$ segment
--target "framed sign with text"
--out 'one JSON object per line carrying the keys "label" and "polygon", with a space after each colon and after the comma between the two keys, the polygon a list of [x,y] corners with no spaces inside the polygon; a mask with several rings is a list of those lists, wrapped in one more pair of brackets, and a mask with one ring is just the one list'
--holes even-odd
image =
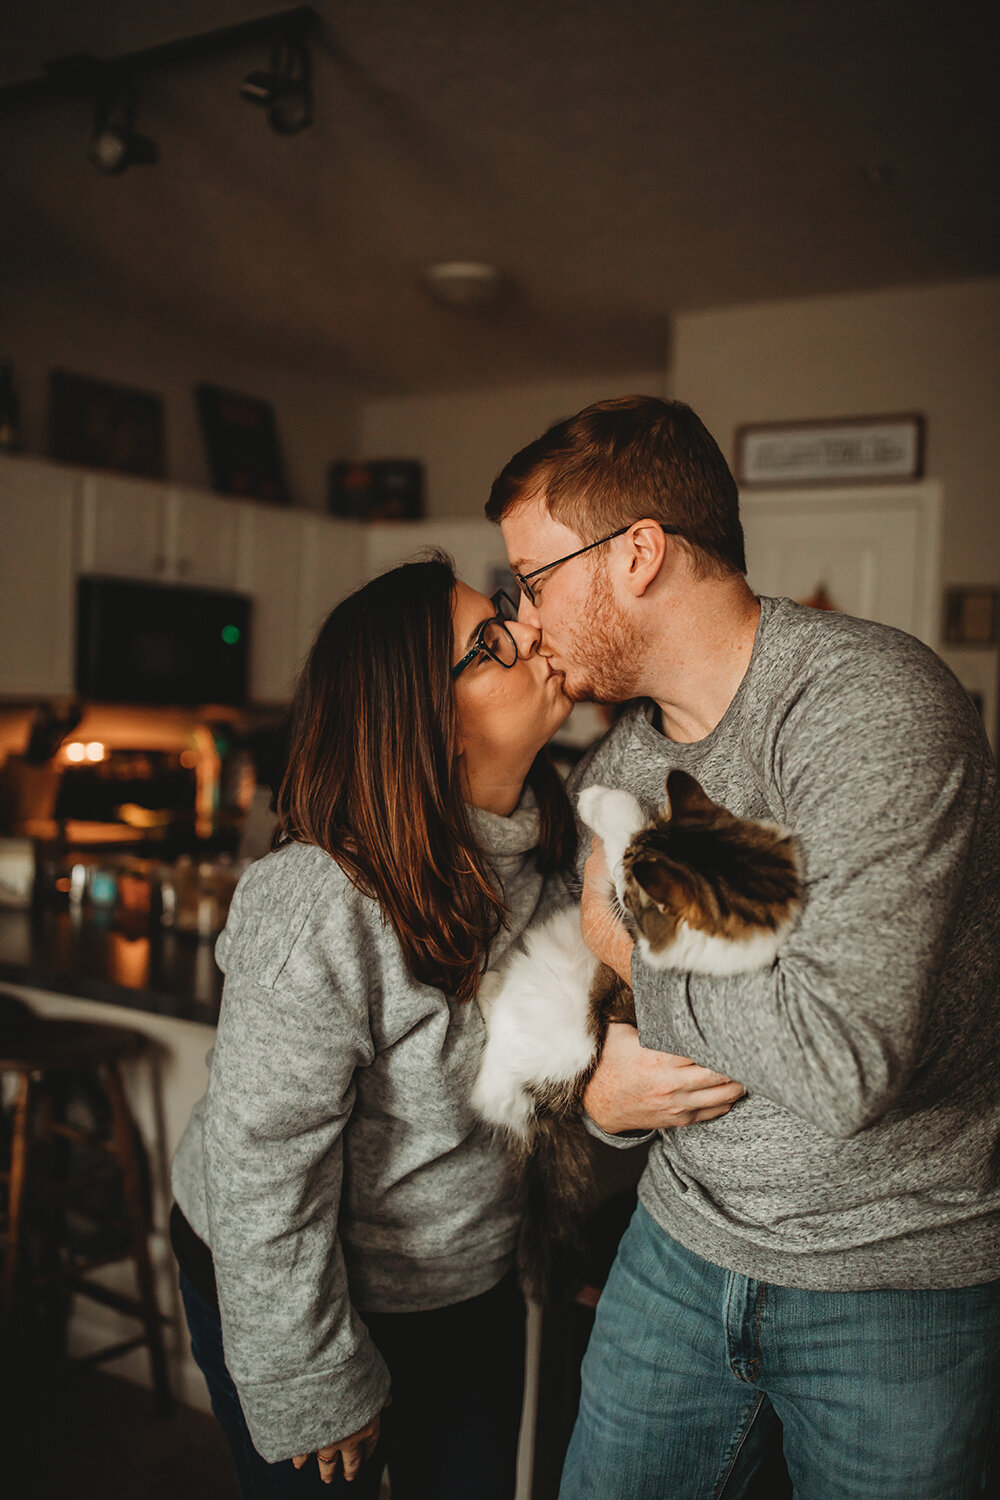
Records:
{"label": "framed sign with text", "polygon": [[860,482],[913,480],[922,477],[924,456],[924,420],[918,413],[889,416],[849,418],[740,426],[735,434],[735,476],[740,486],[825,485]]}

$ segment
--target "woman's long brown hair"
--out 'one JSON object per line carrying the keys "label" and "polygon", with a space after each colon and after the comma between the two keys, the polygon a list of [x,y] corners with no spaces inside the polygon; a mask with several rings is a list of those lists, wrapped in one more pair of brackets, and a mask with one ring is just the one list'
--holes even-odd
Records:
{"label": "woman's long brown hair", "polygon": [[[292,708],[288,766],[278,794],[276,848],[295,840],[326,849],[360,891],[378,901],[384,917],[396,933],[413,977],[466,1001],[475,996],[491,942],[505,918],[505,907],[470,827],[456,754],[457,732],[451,680],[454,570],[445,554],[435,553],[429,560],[403,565],[369,583],[335,607],[322,627],[300,677]],[[570,862],[575,846],[575,824],[562,782],[546,751],[540,752],[528,775],[542,814],[538,864],[544,872]]]}

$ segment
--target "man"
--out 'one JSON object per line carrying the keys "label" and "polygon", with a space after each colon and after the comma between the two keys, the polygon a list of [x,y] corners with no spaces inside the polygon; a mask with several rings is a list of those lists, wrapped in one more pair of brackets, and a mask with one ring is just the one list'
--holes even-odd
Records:
{"label": "man", "polygon": [[[542,648],[572,698],[632,704],[580,767],[572,791],[595,782],[628,788],[650,809],[663,799],[666,772],[680,765],[735,814],[781,822],[799,837],[807,892],[803,915],[771,969],[723,978],[649,969],[608,906],[600,846],[587,862],[582,919],[586,942],[634,985],[639,1031],[615,1027],[585,1101],[590,1118],[609,1138],[659,1128],[639,1190],[639,1204],[602,1297],[584,1366],[582,1404],[564,1472],[562,1500],[742,1496],[778,1422],[796,1493],[813,1500],[921,1500],[982,1494],[1000,1381],[1000,898],[996,772],[972,704],[943,664],[916,640],[890,628],[751,594],[746,580],[736,487],[718,447],[689,407],[644,396],[599,403],[555,427],[512,459],[495,483],[486,512],[502,526],[525,620],[542,629]],[[683,1106],[686,1067],[742,1083],[747,1096],[699,1116]]]}

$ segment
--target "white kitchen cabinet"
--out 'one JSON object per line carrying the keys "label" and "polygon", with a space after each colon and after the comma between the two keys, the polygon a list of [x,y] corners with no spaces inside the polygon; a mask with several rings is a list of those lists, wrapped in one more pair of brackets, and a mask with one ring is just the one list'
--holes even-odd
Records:
{"label": "white kitchen cabinet", "polygon": [[79,572],[235,590],[238,586],[244,545],[245,505],[195,490],[176,488],[128,476],[87,474],[82,478],[81,493]]}
{"label": "white kitchen cabinet", "polygon": [[0,695],[55,696],[69,694],[73,689],[74,591],[74,514],[80,475],[71,470],[36,460],[3,456],[0,460]]}
{"label": "white kitchen cabinet", "polygon": [[247,506],[248,539],[241,585],[253,597],[253,619],[251,629],[251,698],[258,703],[287,702],[318,629],[329,610],[364,578],[364,528],[356,523],[335,520],[302,511],[282,511],[260,505]]}
{"label": "white kitchen cabinet", "polygon": [[164,582],[167,578],[168,492],[162,484],[132,477],[106,474],[87,474],[81,479],[79,547],[79,572],[87,574],[99,574]]}
{"label": "white kitchen cabinet", "polygon": [[303,533],[297,513],[255,505],[247,506],[248,541],[243,589],[252,596],[250,698],[259,703],[287,702],[293,688],[295,677],[304,655],[301,616],[301,586],[303,559]]}
{"label": "white kitchen cabinet", "polygon": [[200,587],[238,590],[240,586],[244,563],[245,532],[248,528],[245,502],[220,498],[197,490],[173,488],[168,493],[166,537],[167,576],[178,582]]}

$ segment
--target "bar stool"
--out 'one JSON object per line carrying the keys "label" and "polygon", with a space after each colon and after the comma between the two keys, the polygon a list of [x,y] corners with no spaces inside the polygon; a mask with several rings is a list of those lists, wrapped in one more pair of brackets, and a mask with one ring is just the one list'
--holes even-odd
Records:
{"label": "bar stool", "polygon": [[[173,1405],[148,1244],[149,1223],[144,1199],[134,1120],[123,1089],[119,1063],[143,1050],[145,1038],[134,1031],[88,1023],[38,1021],[13,1045],[8,1035],[0,1049],[0,1072],[17,1074],[8,1161],[0,1172],[0,1180],[8,1184],[7,1232],[3,1271],[3,1315],[8,1327],[33,1294],[59,1285],[140,1321],[142,1333],[90,1355],[77,1363],[94,1364],[145,1344],[149,1350],[157,1411],[166,1414]],[[79,1258],[75,1250],[51,1242],[51,1217],[40,1209],[55,1202],[71,1205],[89,1186],[120,1182],[123,1213],[118,1222],[100,1228],[120,1231],[126,1248]],[[84,1074],[106,1103],[110,1120],[110,1139],[59,1118],[53,1103],[53,1086],[68,1072]],[[102,1164],[83,1173],[42,1176],[38,1160],[62,1140],[82,1148]],[[138,1296],[131,1297],[86,1278],[89,1271],[128,1258],[134,1263]],[[57,1269],[36,1274],[26,1266],[25,1246],[28,1230]]]}

